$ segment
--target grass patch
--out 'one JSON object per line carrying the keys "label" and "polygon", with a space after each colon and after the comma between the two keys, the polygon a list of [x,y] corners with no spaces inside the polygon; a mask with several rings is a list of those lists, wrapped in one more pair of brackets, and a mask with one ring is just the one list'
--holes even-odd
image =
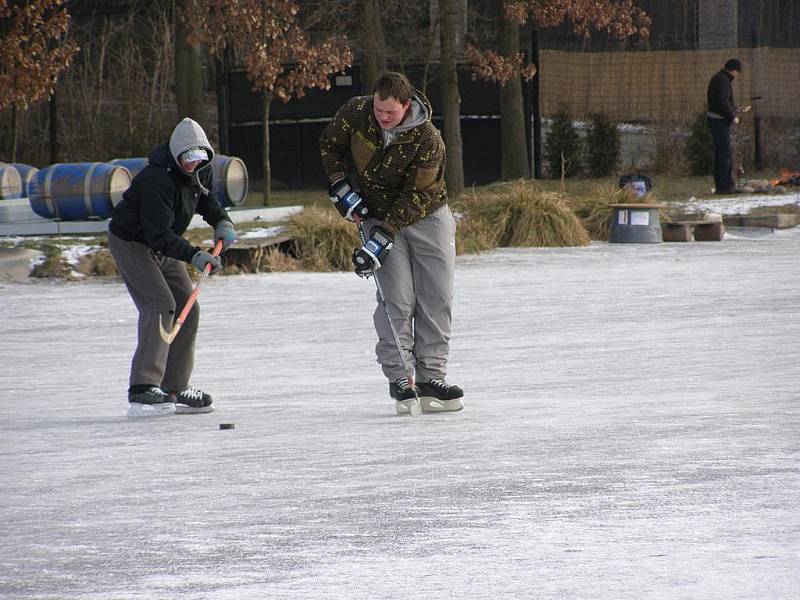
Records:
{"label": "grass patch", "polygon": [[348,271],[352,269],[351,258],[354,250],[362,244],[355,225],[341,217],[329,202],[327,207],[310,206],[290,218],[285,233],[294,238],[295,254],[304,270],[315,271]]}
{"label": "grass patch", "polygon": [[38,278],[69,278],[72,270],[71,266],[64,260],[62,253],[62,248],[60,244],[51,242],[44,242],[38,246],[38,250],[44,254],[44,260],[35,265],[31,271],[30,276]]}
{"label": "grass patch", "polygon": [[470,248],[489,249],[485,246],[546,247],[584,246],[590,243],[589,235],[567,202],[564,196],[556,192],[542,191],[535,183],[521,180],[494,186],[462,196],[456,204],[456,210],[463,215],[459,226],[463,229],[457,240],[465,250]]}
{"label": "grass patch", "polygon": [[88,277],[97,276],[119,276],[119,272],[115,261],[110,251],[106,248],[101,248],[93,252],[87,254],[80,257],[78,264],[75,270],[80,273]]}

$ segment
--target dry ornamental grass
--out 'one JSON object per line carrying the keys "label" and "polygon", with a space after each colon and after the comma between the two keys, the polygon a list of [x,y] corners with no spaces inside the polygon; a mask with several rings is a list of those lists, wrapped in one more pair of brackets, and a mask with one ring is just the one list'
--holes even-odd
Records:
{"label": "dry ornamental grass", "polygon": [[553,247],[584,246],[590,243],[589,236],[578,218],[569,206],[563,195],[539,190],[531,182],[517,181],[463,196],[457,204],[457,212],[462,214],[457,242],[464,249],[486,250],[492,247]]}
{"label": "dry ornamental grass", "polygon": [[354,250],[362,245],[357,229],[354,224],[342,218],[334,209],[311,206],[290,218],[285,232],[294,239],[295,253],[304,270],[315,271],[347,271],[352,270],[351,258]]}

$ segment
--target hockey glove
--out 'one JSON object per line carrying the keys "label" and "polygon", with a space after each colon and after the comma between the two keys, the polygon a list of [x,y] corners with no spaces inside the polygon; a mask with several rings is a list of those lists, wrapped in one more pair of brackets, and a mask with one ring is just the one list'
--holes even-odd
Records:
{"label": "hockey glove", "polygon": [[379,225],[372,229],[370,237],[361,248],[356,250],[353,255],[352,260],[355,266],[355,273],[361,277],[368,277],[381,266],[394,243],[394,237],[389,231]]}
{"label": "hockey glove", "polygon": [[206,267],[206,265],[211,265],[211,269],[208,275],[213,275],[220,271],[222,267],[220,258],[213,255],[207,252],[200,250],[194,254],[191,260],[191,264],[199,271],[202,273]]}
{"label": "hockey glove", "polygon": [[217,240],[221,239],[223,243],[223,251],[236,242],[236,234],[231,222],[227,220],[222,220],[215,226],[214,239]]}
{"label": "hockey glove", "polygon": [[329,189],[330,199],[343,217],[350,221],[354,221],[354,215],[362,219],[366,218],[368,213],[368,209],[362,197],[353,191],[346,179],[342,179],[330,186]]}

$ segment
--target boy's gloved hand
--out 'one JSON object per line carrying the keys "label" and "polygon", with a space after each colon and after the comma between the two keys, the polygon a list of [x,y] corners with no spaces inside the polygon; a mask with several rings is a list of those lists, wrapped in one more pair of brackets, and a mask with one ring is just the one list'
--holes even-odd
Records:
{"label": "boy's gloved hand", "polygon": [[380,268],[389,251],[393,247],[394,241],[394,237],[386,228],[379,226],[375,226],[372,230],[369,238],[363,246],[355,251],[353,255],[352,260],[355,266],[355,273],[361,277],[369,277],[376,270]]}
{"label": "boy's gloved hand", "polygon": [[330,185],[329,190],[330,200],[334,203],[337,209],[343,217],[350,221],[354,221],[354,215],[364,220],[368,213],[368,208],[363,198],[358,194],[354,192],[346,179],[342,179]]}

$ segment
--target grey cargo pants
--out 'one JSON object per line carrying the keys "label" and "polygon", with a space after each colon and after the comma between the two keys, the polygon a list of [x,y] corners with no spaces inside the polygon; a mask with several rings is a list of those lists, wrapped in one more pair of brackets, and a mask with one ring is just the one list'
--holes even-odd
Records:
{"label": "grey cargo pants", "polygon": [[[416,371],[416,380],[445,379],[451,333],[451,321],[455,257],[455,221],[448,206],[444,205],[431,215],[399,231],[393,247],[377,274],[384,291],[389,308],[410,368]],[[406,375],[379,298],[373,319],[379,340],[376,346],[377,361],[381,364],[384,374],[391,382]],[[365,223],[367,232],[378,222],[369,218]]]}
{"label": "grey cargo pants", "polygon": [[181,310],[192,293],[192,282],[182,261],[158,255],[145,244],[122,240],[109,232],[108,237],[109,248],[139,313],[138,326],[138,344],[133,356],[129,381],[129,385],[152,385],[159,386],[166,391],[181,391],[187,388],[194,364],[194,348],[199,319],[199,306],[196,302],[171,345],[163,341],[159,332],[159,318],[168,332],[176,316],[176,307]]}

